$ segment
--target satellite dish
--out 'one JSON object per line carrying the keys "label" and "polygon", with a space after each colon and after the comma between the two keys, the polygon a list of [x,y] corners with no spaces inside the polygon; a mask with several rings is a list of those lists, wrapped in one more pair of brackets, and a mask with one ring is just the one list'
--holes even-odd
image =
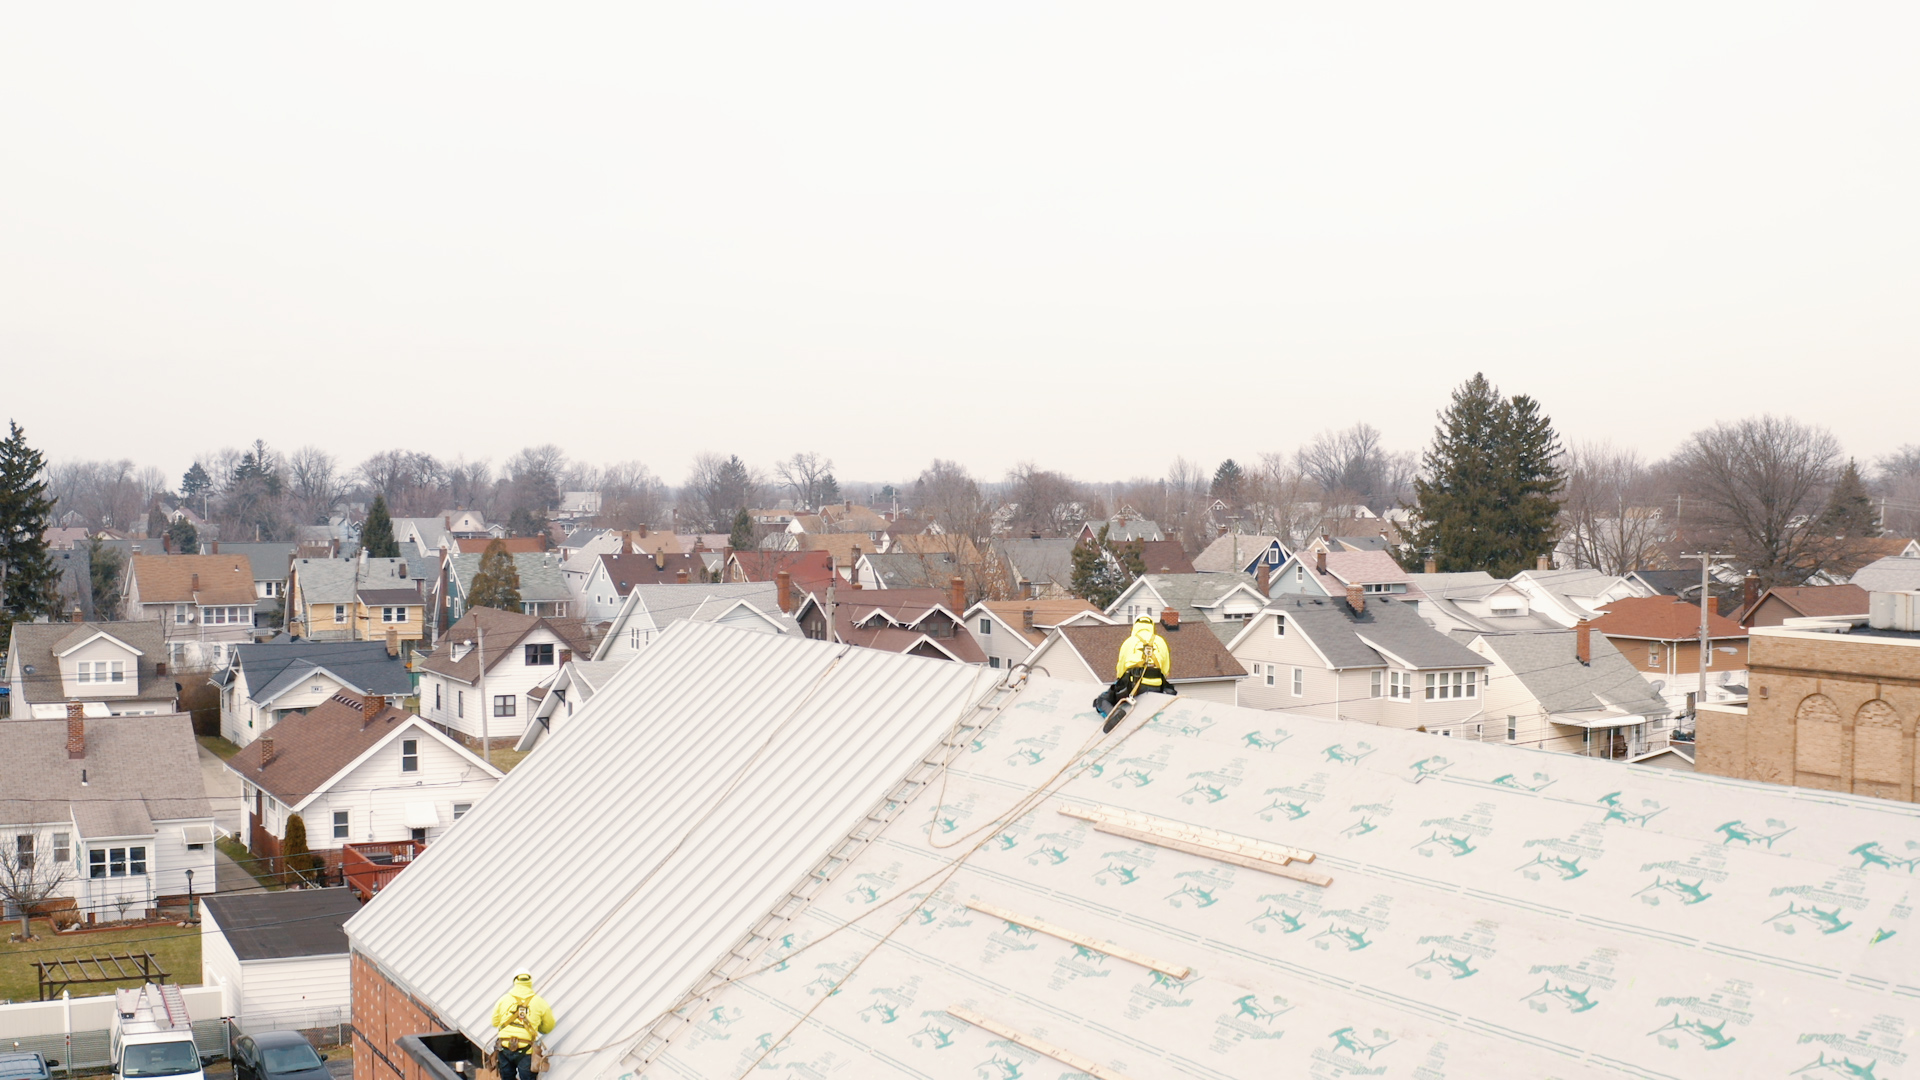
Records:
{"label": "satellite dish", "polygon": [[23,667],[23,673],[27,675],[35,675],[36,669],[34,665],[29,664]]}

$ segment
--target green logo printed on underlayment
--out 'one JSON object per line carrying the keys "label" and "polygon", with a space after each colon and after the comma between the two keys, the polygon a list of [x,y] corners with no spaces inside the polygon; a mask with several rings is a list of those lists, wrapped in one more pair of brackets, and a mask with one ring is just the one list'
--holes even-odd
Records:
{"label": "green logo printed on underlayment", "polygon": [[1262,1024],[1270,1025],[1294,1007],[1278,996],[1272,999],[1278,1007],[1270,1009],[1262,1006],[1259,997],[1254,994],[1246,994],[1233,1002],[1237,1010],[1235,1015],[1240,1018],[1249,1019]]}
{"label": "green logo printed on underlayment", "polygon": [[1310,938],[1318,948],[1327,949],[1332,944],[1342,945],[1349,952],[1355,952],[1369,947],[1371,943],[1366,936],[1367,931],[1365,927],[1348,927],[1335,923],[1330,923],[1328,928]]}
{"label": "green logo printed on underlayment", "polygon": [[1842,920],[1838,906],[1828,910],[1813,904],[1801,906],[1790,901],[1787,909],[1765,920],[1784,933],[1793,934],[1796,929],[1795,920],[1812,925],[1824,935],[1836,934],[1850,927],[1853,923]]}
{"label": "green logo printed on underlayment", "polygon": [[1657,876],[1655,881],[1634,894],[1645,902],[1655,905],[1660,904],[1660,897],[1654,893],[1663,892],[1676,896],[1684,905],[1695,905],[1708,899],[1714,894],[1701,891],[1705,879],[1690,883],[1679,877],[1670,879]]}
{"label": "green logo printed on underlayment", "polygon": [[1606,823],[1618,823],[1642,827],[1665,809],[1662,805],[1651,800],[1641,799],[1636,807],[1623,798],[1621,792],[1617,791],[1601,797],[1596,801],[1608,808],[1602,820]]}
{"label": "green logo printed on underlayment", "polygon": [[1433,755],[1409,766],[1413,774],[1413,779],[1417,781],[1431,775],[1436,775],[1446,770],[1453,763],[1442,755]]}
{"label": "green logo printed on underlayment", "polygon": [[1427,838],[1412,846],[1424,856],[1430,856],[1437,852],[1442,852],[1457,858],[1470,854],[1478,849],[1471,843],[1472,837],[1452,834],[1443,835],[1436,831]]}
{"label": "green logo printed on underlayment", "polygon": [[1257,730],[1246,733],[1242,738],[1248,748],[1264,751],[1274,751],[1293,736],[1283,728],[1274,728],[1270,733]]}
{"label": "green logo printed on underlayment", "polygon": [[1328,1037],[1334,1040],[1334,1052],[1347,1052],[1355,1056],[1365,1055],[1370,1061],[1375,1054],[1396,1042],[1385,1029],[1374,1029],[1370,1040],[1362,1038],[1355,1033],[1356,1029],[1350,1026],[1333,1031]]}
{"label": "green logo printed on underlayment", "polygon": [[1529,869],[1539,867],[1558,876],[1562,880],[1572,880],[1583,876],[1587,871],[1579,865],[1580,857],[1565,857],[1543,853],[1536,854],[1534,859],[1515,869],[1530,877],[1539,878],[1541,871]]}
{"label": "green logo printed on underlayment", "polygon": [[1375,752],[1377,748],[1366,742],[1357,742],[1350,748],[1344,744],[1336,744],[1325,748],[1322,752],[1329,762],[1345,765],[1356,765]]}
{"label": "green logo printed on underlayment", "polygon": [[1510,773],[1497,777],[1491,781],[1492,784],[1530,792],[1538,792],[1556,782],[1548,774],[1541,772],[1534,772],[1529,780],[1523,781],[1516,778],[1515,774]]}
{"label": "green logo printed on underlayment", "polygon": [[1351,839],[1359,837],[1376,830],[1379,826],[1368,816],[1364,815],[1342,831],[1341,835]]}
{"label": "green logo printed on underlayment", "polygon": [[975,1066],[975,1074],[985,1080],[1016,1080],[1024,1075],[1022,1062],[1010,1056],[1004,1056],[996,1053],[987,1061]]}
{"label": "green logo printed on underlayment", "polygon": [[1538,989],[1520,999],[1536,1012],[1549,1012],[1549,1003],[1556,1002],[1563,1006],[1570,1013],[1578,1014],[1595,1008],[1600,1003],[1591,997],[1592,986],[1576,987],[1572,984],[1564,982],[1556,986],[1550,978]]}
{"label": "green logo printed on underlayment", "polygon": [[942,1010],[934,1010],[921,1013],[924,1022],[923,1027],[908,1037],[911,1044],[918,1048],[936,1050],[944,1049],[952,1045],[954,1028],[949,1014]]}
{"label": "green logo printed on underlayment", "polygon": [[1265,933],[1271,927],[1277,927],[1283,934],[1290,934],[1300,931],[1304,927],[1299,913],[1275,908],[1269,904],[1262,914],[1251,920],[1249,924],[1258,932]]}
{"label": "green logo printed on underlayment", "polygon": [[1794,1070],[1788,1075],[1832,1078],[1832,1080],[1878,1080],[1874,1071],[1878,1063],[1877,1059],[1867,1059],[1863,1062],[1855,1062],[1851,1057],[1839,1056],[1830,1059],[1822,1050],[1814,1061]]}
{"label": "green logo printed on underlayment", "polygon": [[[1868,841],[1851,850],[1849,854],[1859,856],[1861,860],[1861,868],[1877,866],[1893,870],[1903,870],[1910,874],[1920,862],[1920,856],[1901,858],[1895,853],[1888,851],[1876,841]],[[1917,846],[1910,842],[1907,846],[1910,850]]]}
{"label": "green logo printed on underlayment", "polygon": [[1717,1025],[1710,1025],[1700,1020],[1684,1020],[1676,1013],[1673,1019],[1648,1034],[1659,1037],[1662,1044],[1675,1049],[1680,1044],[1677,1037],[1662,1036],[1663,1032],[1672,1032],[1698,1040],[1705,1050],[1720,1050],[1738,1040],[1724,1033],[1728,1021],[1723,1020]]}
{"label": "green logo printed on underlayment", "polygon": [[1431,978],[1435,970],[1444,973],[1449,978],[1455,980],[1467,978],[1478,973],[1478,969],[1471,967],[1471,957],[1461,957],[1450,954],[1442,954],[1436,950],[1430,952],[1426,957],[1411,964],[1408,968],[1423,978]]}
{"label": "green logo printed on underlayment", "polygon": [[1734,820],[1716,827],[1714,831],[1723,834],[1723,847],[1737,841],[1748,847],[1761,844],[1770,849],[1775,841],[1795,830],[1784,822],[1774,819],[1766,819],[1765,830],[1749,827],[1743,820]]}

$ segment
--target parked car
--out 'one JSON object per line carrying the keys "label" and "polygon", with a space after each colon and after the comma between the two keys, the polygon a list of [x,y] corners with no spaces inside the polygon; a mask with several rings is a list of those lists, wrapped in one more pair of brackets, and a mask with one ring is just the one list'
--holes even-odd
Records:
{"label": "parked car", "polygon": [[297,1031],[271,1031],[241,1037],[235,1041],[232,1062],[236,1080],[330,1080],[324,1064],[328,1057],[316,1051],[305,1035]]}
{"label": "parked car", "polygon": [[60,1065],[58,1060],[49,1060],[36,1052],[0,1051],[0,1080],[49,1080],[51,1068]]}

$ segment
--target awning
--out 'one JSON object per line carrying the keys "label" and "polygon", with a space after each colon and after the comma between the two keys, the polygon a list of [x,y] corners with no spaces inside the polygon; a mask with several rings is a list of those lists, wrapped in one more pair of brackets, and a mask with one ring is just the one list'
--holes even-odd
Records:
{"label": "awning", "polygon": [[433,828],[441,825],[437,808],[432,802],[408,802],[406,805],[405,820],[406,827],[413,829]]}
{"label": "awning", "polygon": [[1595,713],[1549,714],[1548,719],[1555,724],[1589,730],[1611,729],[1634,726],[1649,723],[1657,717],[1633,713]]}
{"label": "awning", "polygon": [[211,844],[214,839],[212,825],[190,825],[183,827],[184,841],[188,845],[199,844]]}

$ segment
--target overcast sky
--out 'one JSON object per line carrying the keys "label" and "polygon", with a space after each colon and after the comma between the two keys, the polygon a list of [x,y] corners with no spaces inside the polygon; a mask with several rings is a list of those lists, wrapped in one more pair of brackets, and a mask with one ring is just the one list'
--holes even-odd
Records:
{"label": "overcast sky", "polygon": [[260,437],[281,448],[320,443],[350,463],[387,446],[494,459],[548,440],[587,460],[640,459],[676,483],[697,450],[736,452],[758,466],[800,448],[825,452],[847,479],[909,478],[933,456],[958,458],[989,479],[1025,458],[1093,480],[1161,473],[1176,453],[1204,463],[1291,448],[1321,429],[1369,419],[1400,449],[1423,446],[1450,389],[1475,371],[1541,400],[1568,440],[1610,438],[1658,457],[1703,423],[1772,410],[1831,426],[1862,459],[1919,439],[1914,398],[1920,371],[1920,7],[1905,5],[1154,5],[788,4],[564,6],[9,4],[0,21],[0,405],[50,457],[128,457],[178,474],[195,453]]}

